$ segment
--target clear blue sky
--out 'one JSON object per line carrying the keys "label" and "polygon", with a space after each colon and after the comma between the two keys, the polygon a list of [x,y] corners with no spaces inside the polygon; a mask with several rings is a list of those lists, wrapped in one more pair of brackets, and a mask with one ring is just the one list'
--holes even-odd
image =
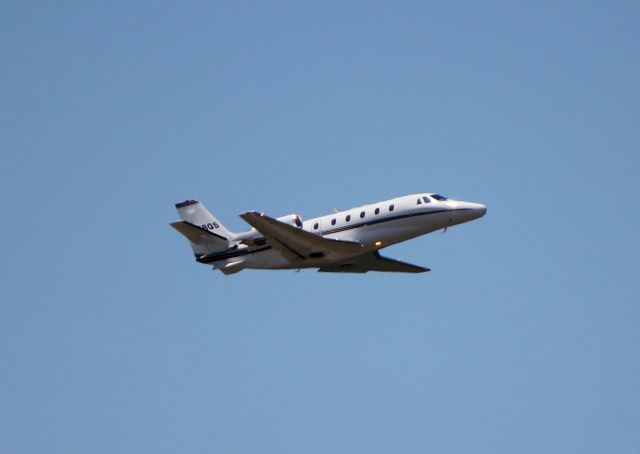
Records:
{"label": "clear blue sky", "polygon": [[[4,208],[0,230],[0,451],[8,453],[253,453],[257,452],[632,453],[640,452],[640,319],[638,266],[640,214],[640,8],[637,2],[440,2],[12,2],[0,4],[1,53],[0,179]],[[232,230],[246,227],[236,215],[253,208],[276,216],[296,212],[305,217],[423,190],[488,204],[488,215],[481,220],[387,249],[386,254],[434,269],[422,275],[328,275],[317,273],[246,271],[229,278],[194,263],[187,242],[167,225],[176,218],[173,202],[198,197]]]}

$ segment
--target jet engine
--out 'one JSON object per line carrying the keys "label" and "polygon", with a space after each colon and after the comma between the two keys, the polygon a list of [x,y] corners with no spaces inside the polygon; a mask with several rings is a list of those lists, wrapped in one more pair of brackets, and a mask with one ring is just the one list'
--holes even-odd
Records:
{"label": "jet engine", "polygon": [[[252,247],[256,247],[263,246],[267,241],[263,234],[253,227],[251,230],[236,235],[235,240],[245,245]],[[303,223],[301,217],[296,214],[291,214],[279,217],[277,220],[296,228],[302,229]]]}
{"label": "jet engine", "polygon": [[289,215],[278,217],[277,220],[290,225],[298,228],[302,228],[303,224],[302,220],[300,216],[296,214],[289,214]]}

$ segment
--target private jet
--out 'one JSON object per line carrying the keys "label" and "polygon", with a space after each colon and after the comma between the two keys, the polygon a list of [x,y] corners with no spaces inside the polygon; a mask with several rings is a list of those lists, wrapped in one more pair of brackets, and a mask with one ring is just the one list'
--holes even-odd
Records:
{"label": "private jet", "polygon": [[430,269],[382,256],[379,249],[432,232],[481,218],[487,211],[483,204],[450,199],[434,192],[409,195],[353,208],[306,220],[295,214],[275,218],[253,211],[244,213],[239,216],[251,226],[250,230],[238,233],[229,231],[198,200],[188,200],[175,204],[180,220],[169,224],[188,239],[198,263],[209,265],[227,275],[236,273],[244,269],[295,269],[316,268],[321,272],[364,273],[369,271],[421,273]]}

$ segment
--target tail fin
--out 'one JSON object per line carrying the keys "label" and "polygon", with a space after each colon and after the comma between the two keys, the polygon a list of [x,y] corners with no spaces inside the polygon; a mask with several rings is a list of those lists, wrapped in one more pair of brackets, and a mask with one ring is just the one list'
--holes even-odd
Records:
{"label": "tail fin", "polygon": [[235,234],[228,230],[199,202],[195,200],[189,200],[176,204],[175,206],[182,221],[175,222],[170,225],[182,234],[189,239],[194,253],[198,259],[204,255],[228,249],[229,245]]}

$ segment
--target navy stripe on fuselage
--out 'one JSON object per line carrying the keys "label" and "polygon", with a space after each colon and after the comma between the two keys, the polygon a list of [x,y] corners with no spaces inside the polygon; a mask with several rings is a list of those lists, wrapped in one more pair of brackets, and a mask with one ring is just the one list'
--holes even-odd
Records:
{"label": "navy stripe on fuselage", "polygon": [[[395,215],[344,226],[323,231],[317,233],[322,236],[354,229],[370,225],[378,224],[411,217],[449,212],[466,211],[471,209],[446,209],[423,212],[415,212]],[[258,249],[250,249],[229,250],[216,254],[208,254],[204,260],[196,258],[199,263],[209,263],[242,256],[272,249],[272,247],[268,245]],[[319,219],[313,219],[309,222],[317,222]],[[301,258],[305,259],[302,255]],[[261,240],[262,238],[257,239]]]}
{"label": "navy stripe on fuselage", "polygon": [[[411,217],[427,215],[447,212],[468,211],[471,209],[465,208],[463,209],[445,209],[423,212],[415,212],[398,215],[379,218],[366,221],[325,230],[318,233],[323,236],[366,226],[378,224]],[[318,222],[318,219],[314,219],[309,222]]]}
{"label": "navy stripe on fuselage", "polygon": [[237,257],[268,250],[273,248],[270,246],[266,246],[259,249],[240,249],[231,251],[227,251],[221,252],[217,254],[209,254],[202,258],[196,257],[196,261],[203,263],[212,263],[214,262]]}

